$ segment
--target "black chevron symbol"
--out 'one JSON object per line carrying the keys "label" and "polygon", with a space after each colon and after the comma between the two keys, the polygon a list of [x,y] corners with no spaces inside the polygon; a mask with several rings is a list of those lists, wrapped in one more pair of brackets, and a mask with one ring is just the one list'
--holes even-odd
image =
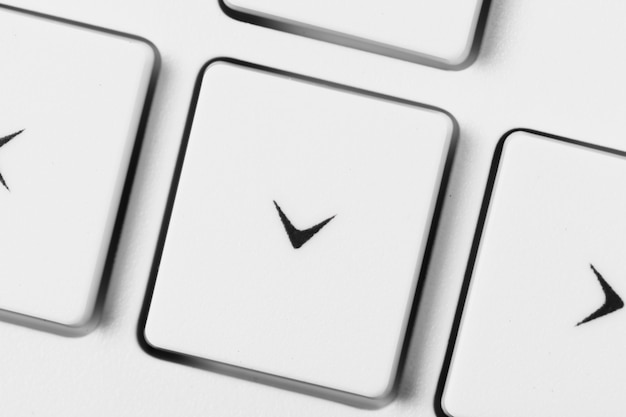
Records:
{"label": "black chevron symbol", "polygon": [[596,276],[601,286],[605,296],[605,303],[593,313],[577,324],[576,326],[589,322],[618,310],[624,307],[624,303],[617,293],[610,286],[592,264],[589,265]]}
{"label": "black chevron symbol", "polygon": [[302,230],[295,228],[275,200],[273,201],[279,215],[281,221],[286,231],[290,241],[294,249],[298,249],[310,239],[336,216],[333,216],[310,228]]}
{"label": "black chevron symbol", "polygon": [[[4,146],[6,144],[14,138],[23,132],[25,130],[21,130],[1,138],[0,139],[0,147]],[[0,182],[6,189],[10,191],[8,186],[3,177],[1,173],[0,174]]]}

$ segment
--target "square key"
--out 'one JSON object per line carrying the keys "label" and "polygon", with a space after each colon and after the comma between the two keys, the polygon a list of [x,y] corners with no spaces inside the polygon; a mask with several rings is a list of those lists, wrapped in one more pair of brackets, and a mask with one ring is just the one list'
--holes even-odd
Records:
{"label": "square key", "polygon": [[490,0],[317,0],[300,1],[284,0],[219,0],[223,10],[233,18],[292,33],[409,61],[446,69],[460,69],[468,66],[476,55]]}
{"label": "square key", "polygon": [[455,417],[478,417],[619,416],[624,414],[626,377],[626,312],[623,308],[626,290],[626,194],[623,189],[626,176],[626,153],[534,131],[517,130],[510,133],[500,142],[495,158],[459,310],[458,331],[448,366],[441,404],[447,415]]}
{"label": "square key", "polygon": [[146,299],[149,305],[144,332],[148,350],[161,358],[164,351],[180,358],[192,358],[202,366],[292,389],[358,405],[374,404],[390,397],[430,227],[455,125],[451,117],[442,111],[288,73],[230,60],[212,61],[200,75],[172,195],[153,283]]}
{"label": "square key", "polygon": [[3,59],[0,69],[0,239],[0,319],[64,334],[81,334],[95,326],[94,309],[103,277],[119,206],[155,60],[155,52],[148,43],[127,36],[15,10],[0,8],[0,55]]}

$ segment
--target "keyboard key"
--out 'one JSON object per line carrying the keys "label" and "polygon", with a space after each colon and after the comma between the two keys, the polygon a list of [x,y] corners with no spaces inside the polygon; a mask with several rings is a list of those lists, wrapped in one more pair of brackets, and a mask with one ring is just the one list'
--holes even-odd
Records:
{"label": "keyboard key", "polygon": [[65,334],[84,333],[94,325],[94,307],[101,282],[128,167],[145,101],[155,57],[153,49],[146,43],[132,38],[7,9],[0,9],[0,56],[4,58],[0,70],[0,240],[0,319]]}
{"label": "keyboard key", "polygon": [[626,217],[626,194],[621,191],[626,173],[626,153],[536,132],[516,131],[509,134],[501,144],[496,156],[486,201],[476,239],[481,239],[472,256],[468,274],[469,288],[462,298],[464,304],[441,405],[448,415],[456,417],[523,416],[597,416],[622,415],[624,406],[622,388],[626,383],[626,375],[622,371],[626,366],[626,312],[622,309],[626,295]]}
{"label": "keyboard key", "polygon": [[143,333],[150,353],[169,352],[184,358],[193,357],[210,368],[218,364],[233,374],[357,405],[377,405],[390,397],[435,205],[454,129],[454,121],[444,112],[268,69],[228,60],[212,62],[202,75],[189,135],[183,145],[184,161],[175,182],[176,192],[153,289],[148,292],[149,309]]}
{"label": "keyboard key", "polygon": [[396,0],[392,1],[356,0],[338,2],[330,0],[302,1],[297,2],[286,0],[220,0],[221,8],[231,17],[265,26],[402,59],[448,69],[457,69],[467,66],[475,55],[474,40],[480,31],[489,2],[485,0]]}

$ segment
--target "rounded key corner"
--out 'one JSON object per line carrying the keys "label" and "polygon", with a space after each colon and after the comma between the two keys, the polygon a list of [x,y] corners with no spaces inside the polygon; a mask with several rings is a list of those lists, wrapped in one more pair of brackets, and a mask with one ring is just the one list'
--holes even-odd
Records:
{"label": "rounded key corner", "polygon": [[242,65],[243,63],[231,58],[222,56],[213,58],[208,61],[201,67],[200,72],[201,75],[205,74],[209,69],[215,67],[219,65],[232,65],[237,64]]}
{"label": "rounded key corner", "polygon": [[142,349],[147,353],[152,356],[161,358],[167,350],[161,347],[155,339],[153,334],[151,338],[147,317],[139,326],[137,334],[139,343]]}
{"label": "rounded key corner", "polygon": [[458,140],[460,128],[458,122],[453,114],[444,109],[420,104],[419,107],[429,109],[434,117],[434,124],[443,131],[445,132],[443,143],[443,148],[444,154],[451,152],[455,149]]}
{"label": "rounded key corner", "polygon": [[479,40],[477,36],[473,36],[468,39],[466,43],[459,47],[453,48],[444,56],[436,58],[430,58],[434,63],[430,65],[438,66],[441,69],[451,71],[459,71],[470,67],[476,60],[478,56],[478,46]]}
{"label": "rounded key corner", "polygon": [[74,316],[70,317],[62,322],[54,323],[52,324],[58,326],[58,333],[65,336],[76,337],[84,336],[92,332],[97,326],[100,321],[100,314],[97,313],[94,308],[85,308],[83,311],[77,312]]}
{"label": "rounded key corner", "polygon": [[229,0],[218,0],[220,6],[224,12],[228,14],[234,12],[241,12],[242,10],[235,5]]}
{"label": "rounded key corner", "polygon": [[80,337],[85,336],[94,331],[100,321],[100,317],[91,310],[87,310],[81,315],[73,319],[61,321],[52,321],[41,318],[3,310],[0,314],[0,320],[9,323],[65,337]]}
{"label": "rounded key corner", "polygon": [[621,150],[604,146],[591,142],[557,135],[536,130],[527,128],[516,128],[505,133],[498,143],[499,154],[506,145],[506,144],[512,142],[511,139],[516,139],[527,140],[529,135],[535,139],[557,142],[581,147],[597,151],[611,154],[623,157],[626,157],[626,151]]}
{"label": "rounded key corner", "polygon": [[395,378],[390,378],[386,383],[367,395],[362,397],[362,400],[355,405],[369,409],[380,409],[391,403],[398,395],[398,387]]}
{"label": "rounded key corner", "polygon": [[249,10],[236,4],[231,0],[217,0],[220,8],[224,14],[232,19],[242,22],[256,24],[265,27],[271,27],[271,26],[267,19],[258,16],[253,13]]}
{"label": "rounded key corner", "polygon": [[128,35],[134,42],[140,52],[149,63],[149,67],[159,66],[161,59],[160,51],[154,43],[146,38],[141,37],[132,35]]}
{"label": "rounded key corner", "polygon": [[562,137],[527,128],[515,128],[506,132],[499,140],[496,147],[495,156],[498,157],[502,155],[505,151],[507,149],[514,147],[523,146],[526,142],[529,139],[558,141],[593,147],[593,145]]}
{"label": "rounded key corner", "polygon": [[448,144],[455,141],[458,135],[459,130],[459,126],[458,122],[452,113],[451,113],[446,110],[438,108],[433,109],[439,114],[443,124],[445,125],[446,133]]}
{"label": "rounded key corner", "polygon": [[539,132],[524,128],[513,128],[504,133],[498,141],[496,145],[495,155],[497,156],[502,154],[504,150],[510,143],[515,142],[527,134],[532,134],[545,136]]}
{"label": "rounded key corner", "polygon": [[268,71],[271,69],[245,61],[237,59],[224,56],[219,56],[213,58],[208,61],[200,68],[196,81],[196,94],[198,94],[201,86],[205,79],[205,78],[209,76],[209,70],[212,69],[216,70],[223,67],[238,67],[251,69],[252,68],[259,68]]}
{"label": "rounded key corner", "polygon": [[523,128],[513,128],[504,133],[500,139],[501,143],[502,142],[506,140],[510,137],[516,134],[518,134],[524,132],[528,133],[532,133],[529,129]]}
{"label": "rounded key corner", "polygon": [[146,56],[150,58],[152,64],[160,62],[160,53],[155,44],[146,38],[129,33],[123,32],[108,28],[77,21],[28,9],[8,5],[0,4],[0,11],[8,11],[21,14],[27,16],[60,23],[71,26],[88,29],[89,30],[122,38],[127,41],[134,41],[133,43],[142,47]]}
{"label": "rounded key corner", "polygon": [[453,417],[456,415],[449,410],[454,409],[454,406],[451,406],[450,401],[447,397],[445,390],[441,396],[438,400],[437,407],[437,413],[438,417]]}
{"label": "rounded key corner", "polygon": [[148,325],[147,318],[143,322],[139,324],[138,332],[138,336],[139,342],[143,349],[147,351],[151,352],[155,350],[158,350],[158,346],[154,342],[150,340]]}
{"label": "rounded key corner", "polygon": [[359,409],[376,411],[385,407],[395,400],[398,394],[398,387],[397,380],[395,374],[378,386],[359,390],[360,392],[342,390],[335,387],[320,387],[312,385],[305,381],[298,382],[299,388],[294,385],[291,389],[297,391],[302,390],[302,392],[311,395],[345,404]]}
{"label": "rounded key corner", "polygon": [[450,54],[451,57],[426,55],[414,50],[408,50],[391,47],[392,46],[383,47],[373,50],[365,47],[357,48],[365,51],[374,53],[419,65],[434,68],[443,71],[448,71],[452,72],[464,70],[469,67],[475,62],[478,55],[471,42],[467,51],[465,50],[458,54]]}
{"label": "rounded key corner", "polygon": [[491,0],[479,0],[478,9],[475,19],[470,31],[471,35],[467,37],[464,44],[449,48],[448,53],[437,58],[441,69],[453,71],[458,71],[463,70],[469,67],[475,62],[478,57],[486,24],[487,16]]}
{"label": "rounded key corner", "polygon": [[63,335],[71,337],[80,337],[85,336],[93,332],[96,328],[100,320],[97,315],[93,314],[93,315],[86,320],[86,321],[71,325],[62,325],[65,331],[59,332]]}

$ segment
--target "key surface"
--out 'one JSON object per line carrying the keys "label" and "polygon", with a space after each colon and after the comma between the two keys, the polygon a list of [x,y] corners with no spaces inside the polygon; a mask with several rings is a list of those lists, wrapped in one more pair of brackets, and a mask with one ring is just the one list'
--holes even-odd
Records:
{"label": "key surface", "polygon": [[390,1],[370,0],[352,0],[339,2],[331,0],[299,1],[281,0],[220,0],[223,9],[232,17],[274,28],[412,61],[449,69],[460,68],[468,64],[475,54],[474,41],[483,19],[481,12],[484,2],[485,12],[488,5],[486,0],[394,0]]}
{"label": "key surface", "polygon": [[144,331],[146,341],[152,348],[204,361],[209,367],[225,363],[230,373],[358,405],[374,405],[388,399],[393,383],[444,167],[454,129],[454,122],[445,112],[321,84],[298,76],[217,60],[204,71],[182,167]]}
{"label": "key surface", "polygon": [[0,12],[0,113],[0,137],[10,139],[0,140],[0,254],[0,318],[61,333],[85,332],[93,323],[94,306],[102,278],[110,241],[155,57],[153,49],[145,42],[115,34],[2,8]]}
{"label": "key surface", "polygon": [[623,184],[626,173],[626,154],[540,133],[517,131],[505,138],[501,155],[496,155],[494,167],[498,171],[489,188],[484,224],[475,258],[470,264],[471,276],[455,345],[447,376],[442,405],[449,415],[456,417],[526,416],[615,416],[624,414],[623,388],[626,383],[626,312],[622,309],[626,291],[626,195]]}

